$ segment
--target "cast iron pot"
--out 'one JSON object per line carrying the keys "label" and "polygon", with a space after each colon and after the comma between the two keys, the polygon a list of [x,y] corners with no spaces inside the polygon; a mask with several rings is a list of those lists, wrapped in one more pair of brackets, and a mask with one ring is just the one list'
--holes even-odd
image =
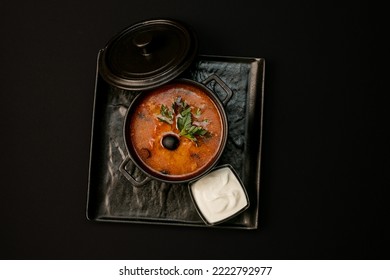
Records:
{"label": "cast iron pot", "polygon": [[[217,76],[214,73],[201,83],[187,79],[177,79],[165,85],[174,87],[179,84],[188,84],[200,90],[210,97],[212,101],[215,105],[221,117],[222,129],[222,140],[218,148],[218,151],[214,157],[204,166],[195,172],[195,173],[172,176],[153,170],[144,163],[137,154],[133,145],[132,142],[129,131],[130,127],[130,117],[134,112],[135,108],[139,105],[143,95],[148,93],[146,92],[140,93],[132,102],[126,114],[123,129],[123,134],[128,154],[119,167],[120,172],[130,181],[133,186],[138,187],[144,186],[152,179],[168,183],[182,183],[196,180],[213,169],[222,154],[225,147],[228,135],[228,123],[226,114],[224,108],[231,98],[233,93],[227,85]],[[139,181],[133,177],[131,173],[126,170],[126,166],[130,160],[147,176],[145,178]],[[224,96],[221,101],[218,96],[206,86],[213,81],[217,83],[224,91]]]}

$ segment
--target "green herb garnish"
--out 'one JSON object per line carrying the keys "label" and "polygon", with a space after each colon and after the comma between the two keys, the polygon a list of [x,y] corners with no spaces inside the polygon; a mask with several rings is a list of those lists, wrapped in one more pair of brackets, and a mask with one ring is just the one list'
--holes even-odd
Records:
{"label": "green herb garnish", "polygon": [[198,107],[195,113],[195,117],[198,118],[201,116],[201,109],[199,108]]}
{"label": "green herb garnish", "polygon": [[168,109],[168,107],[163,104],[162,103],[160,111],[160,115],[157,116],[157,118],[161,121],[165,122],[169,124],[173,124],[173,112]]}
{"label": "green herb garnish", "polygon": [[205,136],[208,132],[207,130],[200,126],[194,126],[192,120],[192,116],[190,107],[186,108],[188,109],[183,110],[177,120],[177,127],[180,131],[179,135],[180,135],[189,139],[193,141],[197,141],[196,135],[197,136]]}
{"label": "green herb garnish", "polygon": [[[193,122],[193,116],[191,111],[191,107],[179,96],[173,101],[172,108],[173,112],[169,110],[167,106],[161,104],[160,115],[156,116],[159,120],[172,125],[175,118],[176,122],[176,126],[179,131],[179,135],[187,138],[195,142],[198,140],[197,137],[201,137],[210,136],[210,132],[203,127],[208,124],[208,120],[199,121]],[[201,109],[197,108],[195,112],[195,116],[198,120],[201,115]]]}

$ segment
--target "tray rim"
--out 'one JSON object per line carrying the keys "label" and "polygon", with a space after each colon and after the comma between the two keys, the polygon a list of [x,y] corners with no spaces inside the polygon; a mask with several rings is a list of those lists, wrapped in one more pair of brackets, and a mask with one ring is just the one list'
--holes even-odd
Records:
{"label": "tray rim", "polygon": [[[130,217],[103,217],[105,218],[98,217],[94,218],[90,216],[92,163],[94,139],[95,135],[94,131],[96,112],[97,96],[99,79],[103,79],[99,72],[99,61],[103,48],[98,53],[96,63],[96,67],[94,87],[94,93],[92,113],[89,156],[88,180],[87,193],[86,210],[85,214],[88,221],[95,222],[138,224],[158,225],[192,227],[207,228],[232,229],[242,229],[249,230],[258,229],[259,221],[259,213],[261,166],[262,143],[263,133],[264,86],[265,74],[265,59],[261,57],[229,56],[204,54],[198,55],[195,61],[205,60],[209,60],[227,62],[231,61],[251,63],[250,75],[248,75],[248,85],[247,94],[255,97],[257,101],[253,102],[254,106],[260,102],[260,110],[259,139],[255,174],[256,182],[256,214],[253,225],[248,226],[223,224],[212,225],[208,225],[204,223],[194,222],[189,221],[185,222],[177,220],[172,221],[167,219],[161,219],[142,217],[138,218]],[[248,127],[248,119],[246,119],[246,124]],[[247,106],[250,105],[247,99]],[[245,133],[247,134],[247,129]]]}

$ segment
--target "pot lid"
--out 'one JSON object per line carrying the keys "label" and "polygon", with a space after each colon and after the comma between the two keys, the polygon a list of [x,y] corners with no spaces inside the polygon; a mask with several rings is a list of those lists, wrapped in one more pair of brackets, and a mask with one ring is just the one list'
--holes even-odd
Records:
{"label": "pot lid", "polygon": [[195,33],[181,23],[171,20],[159,19],[141,22],[129,27],[111,39],[101,53],[99,60],[99,70],[104,79],[111,84],[124,89],[131,90],[144,90],[153,88],[172,80],[181,74],[190,66],[194,59],[197,51],[197,39]]}

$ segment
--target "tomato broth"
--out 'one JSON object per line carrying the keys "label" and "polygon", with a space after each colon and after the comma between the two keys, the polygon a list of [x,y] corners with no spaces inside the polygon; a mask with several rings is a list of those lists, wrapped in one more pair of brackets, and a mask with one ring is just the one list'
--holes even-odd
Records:
{"label": "tomato broth", "polygon": [[[137,156],[145,166],[156,173],[174,177],[190,176],[195,173],[201,172],[213,164],[219,152],[223,138],[223,126],[220,111],[212,99],[199,87],[185,83],[178,83],[171,85],[166,85],[147,93],[143,93],[132,112],[130,119],[126,137],[130,136],[131,144]],[[179,141],[174,147],[168,148],[163,145],[163,139],[168,135],[172,135]],[[198,131],[193,136],[190,131]]]}

